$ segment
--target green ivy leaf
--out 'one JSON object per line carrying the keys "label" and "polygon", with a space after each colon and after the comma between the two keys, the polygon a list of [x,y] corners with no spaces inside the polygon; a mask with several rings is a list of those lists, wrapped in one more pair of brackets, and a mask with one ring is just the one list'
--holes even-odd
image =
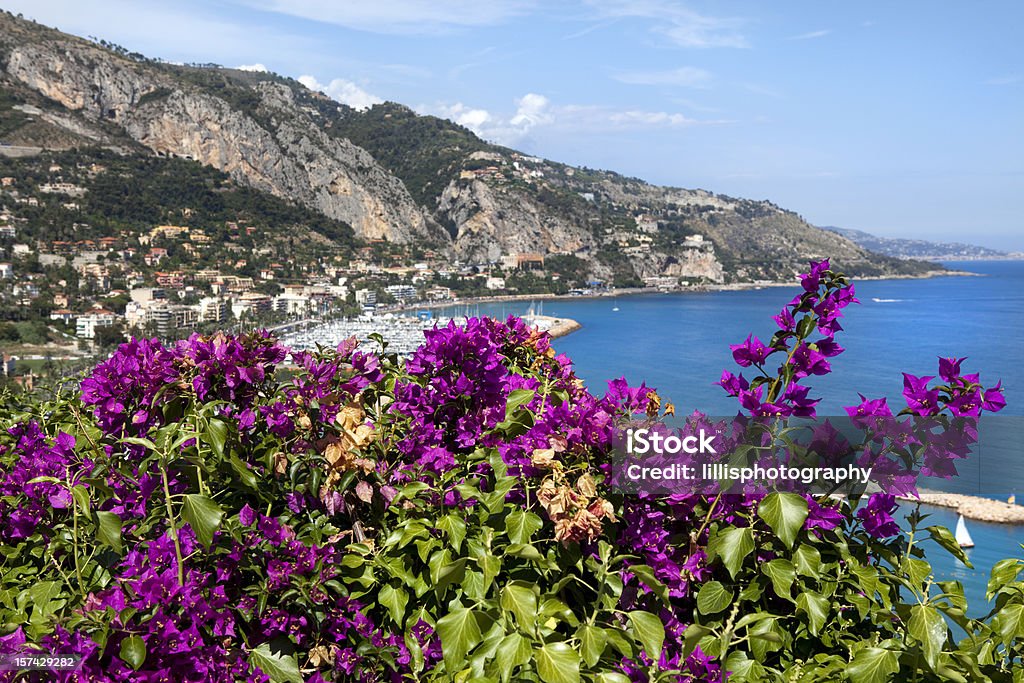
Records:
{"label": "green ivy leaf", "polygon": [[119,653],[120,659],[137,671],[141,668],[146,658],[147,650],[145,643],[142,638],[136,635],[132,635],[124,639],[121,643]]}
{"label": "green ivy leaf", "polygon": [[925,530],[929,532],[931,539],[946,550],[967,567],[973,569],[972,565],[964,550],[956,540],[952,532],[944,526],[928,526]]}
{"label": "green ivy leaf", "polygon": [[792,602],[791,588],[796,578],[796,571],[794,566],[789,560],[783,559],[774,559],[762,565],[761,571],[771,579],[774,591],[778,597],[783,598]]}
{"label": "green ivy leaf", "polygon": [[733,601],[733,593],[727,589],[719,581],[711,581],[701,586],[697,596],[697,604],[698,612],[703,615],[709,615],[717,613],[725,609]]}
{"label": "green ivy leaf", "polygon": [[752,531],[749,527],[745,528],[730,527],[719,530],[710,540],[708,546],[708,553],[711,558],[719,557],[733,579],[737,575],[744,559],[754,550],[755,545]]}
{"label": "green ivy leaf", "polygon": [[509,513],[505,521],[507,534],[511,543],[516,544],[529,544],[533,535],[543,527],[543,521],[539,516],[534,513],[519,509]]}
{"label": "green ivy leaf", "polygon": [[540,679],[546,683],[580,683],[580,657],[566,642],[552,642],[534,650],[534,655]]}
{"label": "green ivy leaf", "polygon": [[608,636],[606,630],[602,628],[588,624],[584,624],[577,630],[576,635],[580,642],[581,654],[584,662],[590,667],[594,667],[598,662],[603,654],[608,643]]}
{"label": "green ivy leaf", "polygon": [[437,527],[445,532],[451,544],[457,552],[461,552],[462,544],[467,532],[466,522],[454,513],[450,513],[438,521]]}
{"label": "green ivy leaf", "polygon": [[478,614],[471,610],[464,607],[457,607],[437,621],[437,630],[440,636],[445,664],[449,673],[457,672],[464,667],[467,653],[482,641],[482,635]]}
{"label": "green ivy leaf", "polygon": [[407,592],[401,588],[395,588],[389,585],[385,585],[380,590],[378,596],[378,602],[389,610],[390,615],[393,621],[401,627],[404,623],[404,616],[409,597]]}
{"label": "green ivy leaf", "polygon": [[916,604],[911,607],[911,615],[908,621],[908,633],[921,643],[923,653],[926,661],[933,670],[938,666],[939,656],[946,641],[947,633],[946,623],[941,614],[934,608],[928,605]]}
{"label": "green ivy leaf", "polygon": [[1024,638],[1024,605],[1020,604],[1010,604],[1003,607],[993,618],[991,624],[993,630],[1000,635],[1004,643],[1008,644],[1013,640],[1017,638]]}
{"label": "green ivy leaf", "polygon": [[595,679],[595,683],[631,683],[631,680],[626,675],[616,672],[601,672],[596,675]]}
{"label": "green ivy leaf", "polygon": [[820,575],[821,556],[819,551],[811,545],[803,544],[796,548],[793,555],[793,561],[796,571],[799,575],[817,579]]}
{"label": "green ivy leaf", "polygon": [[629,565],[629,570],[666,604],[669,602],[669,592],[667,586],[655,576],[653,569],[647,565]]}
{"label": "green ivy leaf", "polygon": [[209,444],[215,455],[219,458],[223,458],[225,453],[225,449],[229,431],[227,422],[220,418],[211,418],[208,423],[204,433],[205,441]]}
{"label": "green ivy leaf", "polygon": [[1004,559],[997,562],[992,568],[989,581],[987,586],[986,599],[990,601],[1004,586],[1014,581],[1024,567],[1024,562],[1017,559]]}
{"label": "green ivy leaf", "polygon": [[628,619],[633,629],[633,637],[644,649],[652,659],[657,660],[661,655],[665,634],[663,623],[657,615],[642,611],[633,611],[628,613]]}
{"label": "green ivy leaf", "polygon": [[201,544],[208,548],[212,542],[213,535],[220,526],[225,513],[220,505],[207,496],[199,494],[186,494],[181,511],[182,518],[189,523]]}
{"label": "green ivy leaf", "polygon": [[518,633],[510,633],[501,640],[497,648],[495,660],[497,664],[500,677],[502,681],[510,681],[515,668],[524,665],[530,661],[532,653],[529,640]]}
{"label": "green ivy leaf", "polygon": [[800,592],[796,599],[796,604],[797,610],[807,614],[809,623],[809,630],[813,635],[817,635],[820,630],[824,625],[827,619],[829,608],[829,600],[814,592],[805,590]]}
{"label": "green ivy leaf", "polygon": [[808,505],[806,499],[799,494],[773,492],[764,498],[758,507],[758,516],[767,523],[787,547],[791,548],[808,515]]}
{"label": "green ivy leaf", "polygon": [[296,658],[292,655],[286,655],[281,652],[272,652],[269,643],[264,643],[250,652],[248,660],[251,667],[257,667],[270,678],[272,683],[304,683]]}
{"label": "green ivy leaf", "polygon": [[96,511],[97,523],[97,539],[101,542],[111,547],[119,554],[122,552],[122,534],[123,524],[121,519],[114,513],[107,511]]}
{"label": "green ivy leaf", "polygon": [[525,582],[515,581],[506,585],[501,591],[500,606],[505,610],[513,613],[520,628],[529,631],[532,624],[536,621],[537,611],[537,597],[532,587]]}
{"label": "green ivy leaf", "polygon": [[891,675],[899,671],[898,654],[882,648],[874,647],[868,647],[857,652],[846,671],[852,683],[889,683]]}

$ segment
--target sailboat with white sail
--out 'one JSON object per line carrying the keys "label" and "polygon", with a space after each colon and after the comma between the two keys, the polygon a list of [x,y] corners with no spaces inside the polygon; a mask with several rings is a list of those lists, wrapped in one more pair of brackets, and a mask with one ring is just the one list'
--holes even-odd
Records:
{"label": "sailboat with white sail", "polygon": [[975,546],[975,544],[967,528],[964,517],[960,513],[957,523],[955,533],[955,539],[961,548],[971,548]]}

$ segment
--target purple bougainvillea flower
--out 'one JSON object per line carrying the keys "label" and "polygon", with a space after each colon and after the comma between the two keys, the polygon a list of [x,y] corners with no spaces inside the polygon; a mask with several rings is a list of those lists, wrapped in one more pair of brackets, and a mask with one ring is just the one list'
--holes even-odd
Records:
{"label": "purple bougainvillea flower", "polygon": [[749,334],[745,341],[739,344],[734,345],[730,345],[733,357],[736,363],[743,367],[749,367],[752,365],[763,365],[768,356],[775,352],[775,349],[768,347],[756,337]]}

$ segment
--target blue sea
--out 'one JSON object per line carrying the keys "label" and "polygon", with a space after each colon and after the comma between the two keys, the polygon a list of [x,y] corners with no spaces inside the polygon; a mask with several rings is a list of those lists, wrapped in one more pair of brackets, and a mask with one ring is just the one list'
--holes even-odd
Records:
{"label": "blue sea", "polygon": [[[846,309],[845,330],[837,339],[847,351],[833,360],[833,373],[811,384],[823,398],[818,415],[843,415],[842,406],[858,403],[858,391],[871,399],[887,395],[894,409],[901,407],[902,371],[917,375],[936,375],[938,356],[967,357],[963,372],[979,372],[986,387],[1002,379],[1008,405],[1001,415],[1024,416],[1024,261],[948,262],[947,267],[977,274],[919,279],[861,281],[854,284],[861,304]],[[767,341],[776,328],[771,318],[799,289],[795,286],[742,291],[645,295],[543,302],[543,314],[577,319],[583,329],[555,341],[555,349],[572,357],[578,373],[595,392],[602,392],[607,380],[625,376],[632,384],[647,383],[676,405],[679,414],[697,409],[709,415],[735,414],[738,405],[715,384],[723,369],[735,370],[728,345],[740,342],[751,332]],[[964,583],[974,616],[988,612],[983,596],[992,564],[1005,557],[1024,557],[1024,528],[968,521],[976,547],[967,552],[975,568],[970,570],[933,544],[928,555],[940,579],[958,579]],[[1004,496],[1015,491],[1024,503],[1024,462],[1005,452],[997,462],[991,458],[983,462],[989,489],[993,480],[1006,484],[981,493]],[[524,314],[526,305],[486,304],[473,309],[488,315]],[[939,508],[924,508],[933,515],[926,523],[955,527],[956,512]],[[1019,454],[1024,432],[1009,453]]]}

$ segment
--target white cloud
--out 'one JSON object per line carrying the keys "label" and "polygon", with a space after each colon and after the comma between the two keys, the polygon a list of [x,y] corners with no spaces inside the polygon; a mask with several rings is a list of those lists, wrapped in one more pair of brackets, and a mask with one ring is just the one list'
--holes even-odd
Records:
{"label": "white cloud", "polygon": [[829,35],[832,31],[829,29],[821,29],[789,37],[788,40],[805,40],[819,38]]}
{"label": "white cloud", "polygon": [[535,6],[534,0],[394,0],[370,2],[327,0],[240,0],[241,4],[254,8],[369,32],[406,34],[442,32],[457,28],[484,26],[498,24],[527,12]]}
{"label": "white cloud", "polygon": [[304,75],[296,79],[303,85],[309,89],[322,92],[337,101],[358,110],[367,109],[375,104],[381,104],[384,100],[368,92],[352,82],[341,78],[335,78],[325,85],[319,82],[314,76]]}
{"label": "white cloud", "polygon": [[545,96],[535,93],[529,93],[515,101],[515,111],[510,114],[501,114],[459,103],[452,105],[439,104],[417,108],[421,113],[441,116],[468,128],[485,140],[508,146],[514,146],[526,140],[532,132],[543,129],[587,133],[591,132],[643,128],[675,128],[699,125],[717,125],[729,123],[725,120],[696,120],[679,113],[630,109],[625,110],[599,105],[555,105]]}
{"label": "white cloud", "polygon": [[254,63],[256,64],[240,65],[234,68],[238,69],[237,70],[253,72],[269,72],[269,70],[266,66],[261,63]]}
{"label": "white cloud", "polygon": [[613,75],[614,79],[620,82],[630,84],[664,86],[675,86],[696,88],[707,87],[712,78],[711,73],[703,69],[688,66],[666,71],[638,72],[624,72]]}
{"label": "white cloud", "polygon": [[712,48],[716,47],[743,48],[751,47],[739,29],[745,22],[738,18],[716,17],[701,14],[666,0],[585,0],[586,4],[592,7],[599,18],[634,18],[647,19],[653,22],[652,31],[663,36],[680,47],[697,48]]}

